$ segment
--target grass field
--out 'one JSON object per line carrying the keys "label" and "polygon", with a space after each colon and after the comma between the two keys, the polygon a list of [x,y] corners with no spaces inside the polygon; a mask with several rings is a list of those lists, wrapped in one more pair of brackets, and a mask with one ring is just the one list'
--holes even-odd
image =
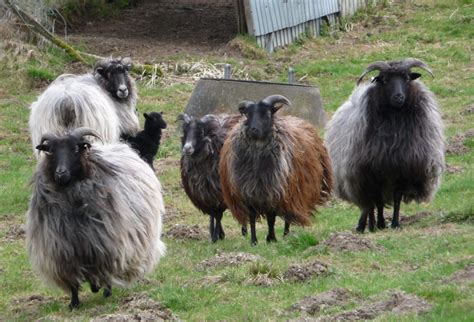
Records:
{"label": "grass field", "polygon": [[[112,298],[104,299],[98,294],[92,294],[85,285],[80,295],[82,302],[80,309],[70,312],[67,307],[69,296],[43,284],[33,272],[26,255],[23,229],[30,191],[29,182],[35,166],[28,135],[28,106],[44,87],[36,87],[61,74],[70,61],[56,50],[37,54],[36,58],[22,61],[20,57],[1,63],[0,73],[0,320],[84,320],[114,314],[152,315],[165,307],[182,320],[284,320],[308,316],[290,307],[304,298],[342,287],[352,299],[325,306],[315,317],[335,315],[362,307],[370,308],[388,296],[386,292],[396,290],[418,297],[432,305],[422,314],[399,315],[396,310],[382,310],[373,317],[385,321],[472,321],[474,317],[474,282],[468,266],[474,262],[474,139],[468,130],[474,128],[473,0],[434,1],[392,1],[345,21],[343,30],[328,30],[323,37],[307,39],[271,55],[257,58],[228,57],[229,62],[246,67],[255,79],[284,81],[288,66],[294,66],[298,78],[320,88],[326,110],[330,116],[351,92],[358,76],[368,64],[376,60],[389,60],[414,57],[424,60],[434,71],[434,80],[424,73],[423,80],[437,96],[443,111],[448,141],[457,136],[465,148],[457,154],[447,154],[447,164],[457,171],[444,174],[442,185],[433,203],[402,205],[402,213],[407,217],[424,211],[430,213],[396,231],[389,229],[360,236],[378,247],[361,251],[335,251],[323,244],[332,234],[353,230],[359,215],[357,207],[333,199],[315,214],[313,226],[306,228],[293,227],[290,236],[282,239],[283,221],[277,220],[277,243],[265,244],[266,223],[257,224],[259,244],[254,247],[240,235],[239,225],[226,213],[223,223],[227,238],[213,245],[207,239],[187,240],[165,237],[168,253],[147,278],[127,289],[115,289]],[[176,84],[147,88],[140,85],[138,112],[163,111],[169,124],[155,166],[164,191],[167,213],[164,232],[178,224],[197,227],[206,237],[208,219],[194,208],[184,193],[179,180],[179,135],[174,120],[183,110],[194,86],[188,84]],[[301,282],[294,281],[285,273],[291,265],[312,263],[316,260],[326,265],[326,272]],[[205,260],[234,252],[243,252],[260,256],[256,261],[209,267],[200,264]],[[186,59],[211,63],[220,62],[219,57],[186,57]],[[243,50],[254,51],[253,43],[242,37]],[[170,57],[178,61],[185,57]],[[453,275],[460,270],[466,273]]]}

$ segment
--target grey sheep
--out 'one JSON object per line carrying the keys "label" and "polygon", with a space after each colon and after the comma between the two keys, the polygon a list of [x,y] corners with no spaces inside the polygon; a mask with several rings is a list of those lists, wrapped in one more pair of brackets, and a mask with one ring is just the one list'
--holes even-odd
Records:
{"label": "grey sheep", "polygon": [[[416,59],[410,58],[402,61],[378,62],[370,64],[365,72],[359,77],[358,85],[347,101],[337,110],[328,126],[326,137],[326,143],[333,166],[335,177],[335,192],[337,196],[358,206],[362,212],[356,231],[363,232],[369,218],[369,230],[375,230],[375,218],[374,211],[377,207],[377,228],[385,229],[385,222],[383,212],[385,206],[393,204],[392,228],[398,228],[400,204],[402,200],[407,203],[414,200],[418,202],[431,200],[439,187],[444,166],[444,146],[443,125],[439,108],[433,93],[419,80],[420,74],[411,72],[411,68],[418,67],[432,73],[426,64]],[[366,74],[376,69],[379,73],[371,82],[360,84]]]}
{"label": "grey sheep", "polygon": [[89,136],[99,137],[95,130],[84,128],[79,128],[64,136],[45,134],[36,148],[46,154],[38,163],[32,182],[33,192],[27,213],[26,239],[27,249],[33,267],[47,283],[51,283],[71,294],[70,309],[79,307],[78,291],[83,282],[89,282],[92,292],[97,292],[100,288],[104,288],[104,297],[110,296],[112,285],[126,285],[142,277],[151,270],[165,252],[165,245],[160,239],[164,207],[160,184],[150,167],[126,144],[91,145],[84,137]]}
{"label": "grey sheep", "polygon": [[35,148],[38,144],[43,134],[52,133],[59,135],[63,135],[78,127],[87,127],[95,129],[106,143],[118,142],[121,135],[135,135],[139,128],[139,124],[135,109],[137,97],[137,91],[134,81],[128,73],[132,65],[130,59],[116,59],[108,58],[97,63],[92,74],[77,75],[65,74],[58,77],[38,98],[30,107],[29,127],[31,135],[32,145],[36,156],[40,155]]}

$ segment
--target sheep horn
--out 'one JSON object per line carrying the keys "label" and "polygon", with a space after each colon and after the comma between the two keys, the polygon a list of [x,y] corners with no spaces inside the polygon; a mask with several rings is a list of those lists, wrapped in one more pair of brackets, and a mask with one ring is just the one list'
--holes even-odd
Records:
{"label": "sheep horn", "polygon": [[75,129],[69,134],[78,138],[82,138],[83,136],[87,136],[87,135],[96,137],[97,138],[103,143],[103,141],[98,132],[90,128],[84,127],[79,128]]}
{"label": "sheep horn", "polygon": [[279,103],[282,104],[289,106],[291,106],[291,103],[288,98],[285,97],[281,95],[272,95],[263,99],[262,102],[269,105],[274,106]]}
{"label": "sheep horn", "polygon": [[57,139],[57,135],[50,133],[46,133],[48,134],[45,134],[41,137],[40,144],[42,144],[46,141],[50,141],[56,139]]}
{"label": "sheep horn", "polygon": [[384,71],[388,69],[390,69],[390,65],[387,63],[383,61],[378,61],[369,65],[362,75],[359,78],[357,82],[357,85],[359,85],[365,76],[366,75],[370,72],[374,70]]}
{"label": "sheep horn", "polygon": [[418,67],[425,70],[426,71],[434,78],[434,76],[431,69],[422,61],[418,59],[412,58],[408,58],[403,61],[403,66],[408,70],[414,67]]}

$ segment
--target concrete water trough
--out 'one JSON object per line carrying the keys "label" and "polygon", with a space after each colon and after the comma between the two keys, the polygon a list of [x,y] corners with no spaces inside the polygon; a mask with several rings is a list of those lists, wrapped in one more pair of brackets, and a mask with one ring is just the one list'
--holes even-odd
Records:
{"label": "concrete water trough", "polygon": [[[323,127],[326,121],[326,117],[319,89],[313,86],[290,83],[289,84],[257,81],[248,81],[228,79],[202,78],[197,83],[185,109],[185,113],[197,117],[201,117],[207,114],[215,114],[224,113],[231,114],[238,113],[238,104],[244,100],[259,101],[267,96],[276,94],[286,96],[292,103],[292,107],[283,107],[279,113],[286,115],[292,115],[305,119],[317,127]],[[293,78],[290,71],[289,80]]]}

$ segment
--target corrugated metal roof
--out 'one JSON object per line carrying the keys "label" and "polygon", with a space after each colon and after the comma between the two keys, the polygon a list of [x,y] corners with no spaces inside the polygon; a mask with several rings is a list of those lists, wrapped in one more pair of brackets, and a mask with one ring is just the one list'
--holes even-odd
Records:
{"label": "corrugated metal roof", "polygon": [[339,11],[338,0],[252,0],[248,0],[254,23],[253,30],[255,36],[261,36],[279,30],[296,26],[315,19],[335,13]]}
{"label": "corrugated metal roof", "polygon": [[319,35],[322,21],[321,17],[327,17],[328,21],[332,24],[336,23],[337,17],[339,15],[353,14],[357,9],[366,4],[366,0],[244,0],[246,8],[248,29],[250,34],[256,37],[258,44],[262,47],[271,52],[277,47],[281,47],[292,43],[302,34],[306,32],[314,36]]}

